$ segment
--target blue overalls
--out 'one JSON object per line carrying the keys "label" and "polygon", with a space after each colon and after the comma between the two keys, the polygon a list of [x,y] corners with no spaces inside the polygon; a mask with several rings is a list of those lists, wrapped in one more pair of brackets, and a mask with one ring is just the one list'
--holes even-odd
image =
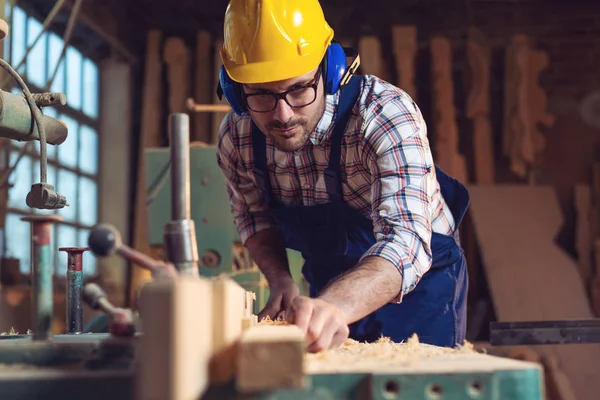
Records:
{"label": "blue overalls", "polygon": [[[254,125],[252,140],[255,163],[254,171],[257,182],[284,234],[287,247],[301,252],[305,262],[302,272],[310,286],[310,296],[314,297],[334,278],[357,265],[359,259],[376,241],[371,220],[343,202],[340,175],[340,156],[342,139],[354,104],[359,97],[361,77],[355,76],[345,87],[342,93],[331,141],[329,166],[325,171],[325,181],[330,202],[312,206],[286,207],[273,201],[267,164],[265,135]],[[383,335],[396,342],[405,341],[415,332],[422,343],[451,347],[464,341],[466,326],[466,302],[468,283],[465,257],[458,241],[458,227],[468,207],[469,195],[466,187],[436,167],[437,178],[441,188],[441,192],[454,217],[457,227],[452,237],[433,232],[431,244],[433,256],[431,269],[424,275],[413,291],[406,295],[400,304],[387,304],[375,312],[350,325],[350,337],[359,341],[373,342]]]}

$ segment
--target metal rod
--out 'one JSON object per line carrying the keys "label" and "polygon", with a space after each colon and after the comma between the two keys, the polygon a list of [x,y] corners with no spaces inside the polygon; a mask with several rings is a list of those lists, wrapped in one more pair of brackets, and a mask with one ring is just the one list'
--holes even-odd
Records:
{"label": "metal rod", "polygon": [[83,281],[83,272],[82,267],[83,253],[89,248],[77,247],[65,247],[58,250],[67,252],[68,259],[67,264],[67,277],[66,300],[66,332],[70,334],[78,334],[83,332],[83,301],[82,297]]}
{"label": "metal rod", "polygon": [[189,118],[187,114],[178,113],[169,115],[171,166],[171,197],[172,201],[171,208],[171,220],[184,220],[190,218],[190,182],[189,151]]}
{"label": "metal rod", "polygon": [[54,214],[47,215],[32,215],[20,218],[24,221],[30,222],[32,243],[31,249],[32,301],[31,327],[33,331],[32,340],[47,340],[52,334],[53,304],[53,288],[52,284],[53,270],[53,252],[51,248],[52,236],[52,224],[63,220],[62,216]]}
{"label": "metal rod", "polygon": [[228,112],[232,108],[227,104],[197,104],[192,98],[188,98],[186,102],[187,107],[189,111],[194,112]]}
{"label": "metal rod", "polygon": [[600,343],[600,319],[574,319],[570,320],[540,321],[514,322],[494,322],[490,323],[490,343],[495,346],[538,345],[569,344],[596,343]]}

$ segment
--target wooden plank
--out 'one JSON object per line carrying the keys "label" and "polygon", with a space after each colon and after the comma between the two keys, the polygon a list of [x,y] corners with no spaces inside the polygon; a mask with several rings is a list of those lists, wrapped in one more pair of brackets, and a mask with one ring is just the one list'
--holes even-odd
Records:
{"label": "wooden plank", "polygon": [[144,333],[140,339],[140,353],[139,372],[136,376],[136,391],[138,400],[152,400],[159,399],[182,400],[199,399],[209,384],[209,374],[208,367],[212,352],[212,339],[213,329],[211,283],[206,280],[189,277],[183,277],[177,280],[162,280],[154,281],[144,286],[140,298],[140,315],[143,320]]}
{"label": "wooden plank", "polygon": [[170,37],[165,42],[163,50],[163,56],[167,69],[167,79],[169,94],[169,113],[185,113],[187,109],[186,102],[189,96],[190,80],[189,76],[190,66],[190,52],[183,39],[176,37]]}
{"label": "wooden plank", "polygon": [[[543,186],[487,185],[469,187],[471,198],[471,212],[498,321],[541,321],[586,318],[593,316],[585,289],[578,273],[575,261],[553,241],[563,221],[553,186]],[[556,357],[579,399],[587,399],[600,390],[600,382],[595,364],[600,357],[600,348],[596,345],[581,344],[577,345],[563,345],[541,346],[535,348],[543,355],[551,354]]]}
{"label": "wooden plank", "polygon": [[495,165],[492,130],[489,113],[490,113],[490,49],[481,32],[472,27],[469,31],[469,37],[467,43],[467,59],[469,67],[471,85],[467,101],[467,116],[472,120],[474,140],[474,172],[475,182],[479,184],[492,184],[495,180]]}
{"label": "wooden plank", "polygon": [[236,388],[241,393],[247,393],[286,388],[303,388],[306,384],[304,372],[305,335],[296,325],[260,325],[245,331],[240,340],[237,358],[236,381]]}
{"label": "wooden plank", "polygon": [[443,37],[432,37],[431,42],[433,93],[435,113],[434,129],[435,151],[436,164],[447,173],[462,183],[466,183],[468,178],[465,159],[459,152],[459,136],[456,118],[456,109],[454,105],[454,86],[452,76],[452,52],[450,40]]}
{"label": "wooden plank", "polygon": [[[147,255],[151,253],[148,236],[148,218],[146,202],[145,157],[144,153],[145,149],[160,146],[163,133],[162,103],[163,99],[162,86],[162,65],[161,54],[162,34],[159,30],[148,31],[144,85],[142,99],[143,99],[139,148],[139,155],[134,214],[134,231],[133,248]],[[134,304],[140,287],[151,280],[150,272],[140,267],[136,267],[131,269],[131,280],[129,296],[130,304]]]}
{"label": "wooden plank", "polygon": [[403,90],[409,94],[413,100],[417,101],[417,93],[415,77],[415,58],[418,50],[417,35],[417,31],[416,26],[412,25],[401,26],[397,25],[392,27],[392,36],[393,50],[397,79],[397,85]]}
{"label": "wooden plank", "polygon": [[210,378],[211,384],[220,384],[229,381],[235,375],[235,359],[237,351],[237,345],[242,333],[242,321],[245,315],[246,293],[245,289],[231,279],[226,277],[218,277],[212,281],[213,311],[214,320],[213,327],[213,354],[210,365]]}
{"label": "wooden plank", "polygon": [[[210,33],[203,31],[198,31],[196,38],[195,63],[194,72],[195,70],[194,95],[195,101],[200,104],[207,104],[211,102],[211,89],[213,86],[213,81],[209,79],[212,67],[211,37]],[[193,113],[193,133],[190,141],[200,141],[206,143],[211,143],[211,132],[210,115],[206,113]]]}

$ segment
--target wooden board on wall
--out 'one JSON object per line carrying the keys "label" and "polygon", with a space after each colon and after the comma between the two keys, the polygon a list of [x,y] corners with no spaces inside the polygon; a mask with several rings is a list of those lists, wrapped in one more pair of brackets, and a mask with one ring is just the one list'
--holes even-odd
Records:
{"label": "wooden board on wall", "polygon": [[[196,48],[194,72],[195,77],[194,81],[194,98],[196,103],[203,104],[207,104],[211,103],[212,99],[211,91],[213,87],[213,81],[207,78],[211,76],[211,73],[213,64],[211,39],[211,35],[205,31],[201,31],[197,33],[196,42]],[[212,131],[210,113],[202,112],[193,113],[193,133],[190,139],[192,141],[198,141],[206,143],[211,143],[211,137]]]}
{"label": "wooden board on wall", "polygon": [[405,26],[392,26],[392,36],[394,59],[397,78],[397,86],[409,94],[414,101],[417,101],[417,93],[415,77],[415,58],[418,50],[417,35],[417,30],[415,25],[409,25]]}
{"label": "wooden board on wall", "polygon": [[468,178],[465,158],[459,151],[459,136],[456,118],[456,108],[454,104],[454,86],[452,76],[452,51],[450,39],[442,37],[433,37],[430,43],[431,47],[432,63],[433,97],[435,113],[434,129],[435,133],[435,156],[436,164],[447,173],[462,183],[466,183]]}
{"label": "wooden board on wall", "polygon": [[[593,317],[586,291],[579,274],[576,262],[553,242],[562,222],[562,215],[552,186],[501,185],[472,186],[468,187],[471,195],[471,213],[496,314],[499,321],[523,321],[558,320]],[[556,357],[560,367],[568,377],[578,399],[594,399],[600,389],[600,370],[595,366],[600,358],[600,346],[596,344],[536,346],[541,354]]]}

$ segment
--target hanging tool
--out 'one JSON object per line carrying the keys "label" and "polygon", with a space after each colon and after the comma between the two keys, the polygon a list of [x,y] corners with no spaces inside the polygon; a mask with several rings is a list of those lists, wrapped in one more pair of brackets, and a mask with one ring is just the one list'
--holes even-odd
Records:
{"label": "hanging tool", "polygon": [[89,283],[83,286],[83,301],[94,310],[100,310],[107,314],[109,318],[109,332],[114,336],[125,337],[133,336],[135,333],[135,323],[133,314],[131,310],[117,307],[110,303],[101,287],[94,283]]}
{"label": "hanging tool", "polygon": [[137,251],[122,243],[121,237],[118,231],[114,226],[107,224],[99,224],[92,229],[88,238],[88,245],[93,254],[98,257],[106,257],[116,253],[129,261],[142,267],[148,270],[152,273],[153,279],[175,279],[179,276],[174,264],[158,261],[142,253]]}

